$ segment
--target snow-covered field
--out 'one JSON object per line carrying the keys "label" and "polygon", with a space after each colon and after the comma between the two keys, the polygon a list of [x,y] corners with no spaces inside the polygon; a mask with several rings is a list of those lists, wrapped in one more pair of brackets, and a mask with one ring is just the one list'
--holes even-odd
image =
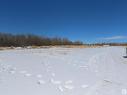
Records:
{"label": "snow-covered field", "polygon": [[8,50],[0,51],[0,95],[127,95],[127,58],[123,58],[124,54],[125,56],[125,51],[124,47],[103,47],[101,48],[86,48],[82,49],[76,48],[54,48],[36,49],[12,50]]}

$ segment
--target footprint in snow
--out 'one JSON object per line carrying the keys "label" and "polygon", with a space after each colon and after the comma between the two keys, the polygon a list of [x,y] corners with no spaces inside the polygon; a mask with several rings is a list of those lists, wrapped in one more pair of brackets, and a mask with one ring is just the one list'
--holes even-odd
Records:
{"label": "footprint in snow", "polygon": [[84,69],[88,70],[88,66],[80,66],[78,67]]}
{"label": "footprint in snow", "polygon": [[89,86],[85,84],[86,85],[81,85],[81,88],[88,88]]}
{"label": "footprint in snow", "polygon": [[47,83],[43,80],[39,80],[38,79],[37,84],[41,85]]}
{"label": "footprint in snow", "polygon": [[43,75],[39,74],[35,76],[38,78],[42,78],[42,76]]}
{"label": "footprint in snow", "polygon": [[64,83],[66,84],[72,84],[74,82],[71,80],[69,80]]}
{"label": "footprint in snow", "polygon": [[10,68],[9,71],[9,73],[14,74],[16,73],[16,68]]}
{"label": "footprint in snow", "polygon": [[24,74],[28,72],[24,70],[19,72],[20,74]]}
{"label": "footprint in snow", "polygon": [[73,90],[75,87],[72,85],[64,85],[64,89],[65,88],[69,90]]}
{"label": "footprint in snow", "polygon": [[0,59],[0,63],[2,63],[2,59]]}
{"label": "footprint in snow", "polygon": [[6,73],[7,69],[6,67],[2,67],[1,69],[4,73],[5,71]]}
{"label": "footprint in snow", "polygon": [[123,94],[121,95],[127,95],[127,89],[122,89],[121,93]]}
{"label": "footprint in snow", "polygon": [[63,83],[61,81],[57,81],[53,79],[51,79],[51,83],[57,85]]}
{"label": "footprint in snow", "polygon": [[28,73],[26,73],[25,76],[28,77],[32,76],[32,74]]}
{"label": "footprint in snow", "polygon": [[19,73],[24,75],[25,77],[29,77],[33,75],[29,73],[26,72],[28,71],[22,70],[24,71],[20,71]]}
{"label": "footprint in snow", "polygon": [[13,70],[10,70],[9,73],[14,74],[17,72]]}
{"label": "footprint in snow", "polygon": [[0,73],[2,73],[2,70],[0,70]]}
{"label": "footprint in snow", "polygon": [[55,73],[51,73],[51,74],[54,78],[56,75]]}
{"label": "footprint in snow", "polygon": [[73,66],[77,66],[77,64],[73,64]]}
{"label": "footprint in snow", "polygon": [[58,86],[58,90],[61,92],[65,91],[63,90],[65,89],[61,86]]}

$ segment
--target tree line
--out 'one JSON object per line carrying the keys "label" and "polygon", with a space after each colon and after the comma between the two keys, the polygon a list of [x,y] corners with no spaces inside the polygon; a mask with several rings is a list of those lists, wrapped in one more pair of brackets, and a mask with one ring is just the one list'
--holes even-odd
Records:
{"label": "tree line", "polygon": [[58,45],[82,45],[84,44],[80,41],[75,41],[75,42],[68,40],[70,39],[65,38],[61,38],[57,37],[51,38],[43,36],[39,36],[31,34],[20,34],[16,35],[7,33],[0,33],[0,46],[13,46],[18,47],[18,46],[22,47],[27,46],[43,46]]}
{"label": "tree line", "polygon": [[90,46],[107,46],[105,45],[114,46],[127,46],[127,45],[126,41],[125,43],[123,43],[115,42],[117,43],[113,42],[109,43],[103,42],[105,43],[99,43],[89,44],[86,45]]}

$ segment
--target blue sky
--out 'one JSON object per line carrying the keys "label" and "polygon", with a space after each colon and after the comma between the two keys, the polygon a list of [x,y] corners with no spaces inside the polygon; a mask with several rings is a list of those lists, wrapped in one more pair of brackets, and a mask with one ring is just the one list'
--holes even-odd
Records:
{"label": "blue sky", "polygon": [[88,43],[99,42],[127,42],[127,0],[0,0],[0,32],[6,32],[19,34],[30,33],[40,35],[44,35],[52,37],[56,36],[61,37],[66,37],[72,40],[80,40]]}

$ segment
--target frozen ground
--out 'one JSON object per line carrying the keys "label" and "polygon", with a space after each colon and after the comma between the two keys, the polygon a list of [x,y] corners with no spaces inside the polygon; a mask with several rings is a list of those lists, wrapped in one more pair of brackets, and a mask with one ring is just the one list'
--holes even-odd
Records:
{"label": "frozen ground", "polygon": [[14,50],[10,50],[0,51],[0,95],[127,95],[127,58],[122,58],[125,54],[124,48],[122,47],[105,47],[101,48],[87,48],[83,49],[69,48],[56,48],[34,49]]}

